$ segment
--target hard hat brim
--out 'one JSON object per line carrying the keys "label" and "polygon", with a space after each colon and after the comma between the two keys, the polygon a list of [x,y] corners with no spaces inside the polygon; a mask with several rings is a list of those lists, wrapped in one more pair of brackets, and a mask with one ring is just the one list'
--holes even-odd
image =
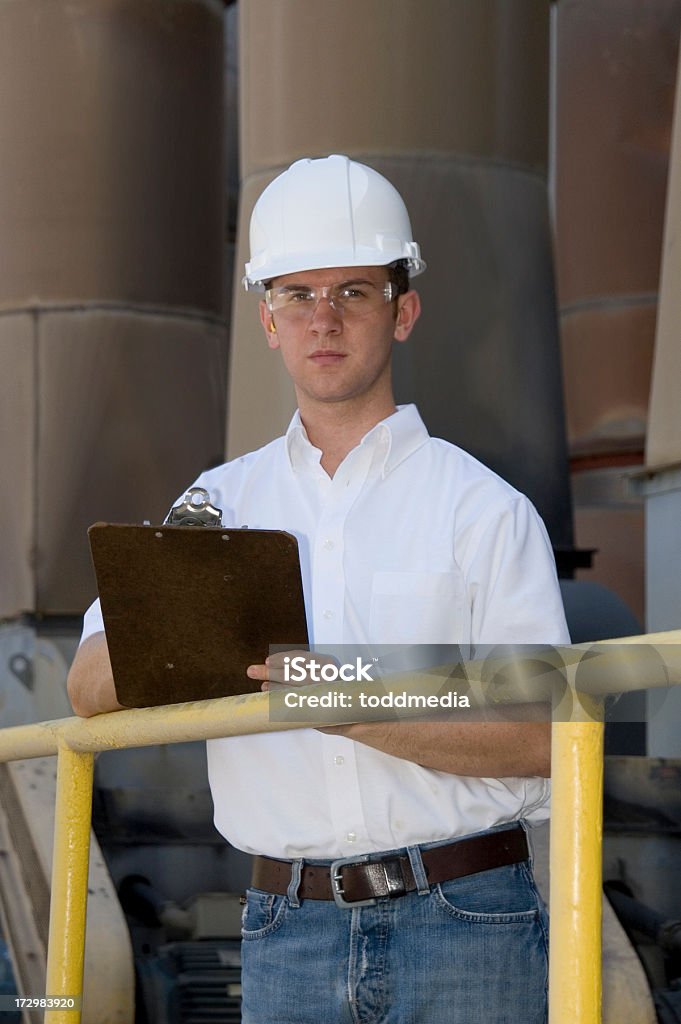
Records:
{"label": "hard hat brim", "polygon": [[[335,253],[326,252],[318,257],[308,254],[296,257],[289,255],[285,258],[267,263],[262,266],[257,266],[255,261],[248,262],[245,267],[246,272],[242,280],[246,290],[257,291],[264,291],[266,283],[276,278],[298,272],[345,267],[362,267],[389,266],[397,262],[402,262],[406,265],[410,278],[417,276],[426,269],[426,262],[417,254],[404,255],[399,253],[390,256],[384,251],[349,252],[339,251]],[[413,243],[414,248],[419,248]]]}

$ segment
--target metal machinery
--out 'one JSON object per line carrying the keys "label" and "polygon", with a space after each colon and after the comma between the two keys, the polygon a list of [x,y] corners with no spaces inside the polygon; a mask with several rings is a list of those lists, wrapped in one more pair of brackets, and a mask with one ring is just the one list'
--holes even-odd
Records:
{"label": "metal machinery", "polygon": [[[642,460],[681,2],[662,0],[646,5],[560,0],[552,14],[541,0],[318,2],[255,0],[239,5],[209,0],[85,0],[77,4],[11,0],[0,5],[0,257],[0,530],[4,540],[0,578],[0,726],[67,715],[64,679],[77,642],[81,613],[95,594],[84,533],[93,520],[157,521],[200,468],[255,447],[284,429],[294,402],[287,380],[261,343],[254,298],[238,289],[253,198],[279,170],[299,157],[344,152],[386,173],[405,198],[430,268],[418,283],[426,310],[413,344],[402,346],[394,369],[399,398],[417,401],[432,432],[464,445],[530,495],[547,522],[556,552],[574,641],[640,632],[643,560],[627,556],[643,547],[642,509],[612,472]],[[229,848],[213,829],[202,746],[188,745],[102,754],[97,762],[83,1021],[168,1024],[238,1020],[239,894],[248,880],[248,858]],[[611,733],[606,775],[606,879],[630,939],[605,904],[605,1020],[618,1024],[653,1024],[651,988],[660,990],[656,1018],[664,1024],[681,1019],[671,982],[679,976],[678,933],[664,922],[681,916],[674,880],[681,823],[678,762],[640,756],[646,751],[645,712],[634,700]],[[43,985],[54,766],[40,760],[0,768],[0,990],[40,991]],[[599,74],[610,87],[603,123],[631,116],[634,129],[611,140],[606,171],[592,153],[603,141],[591,98],[606,95]],[[552,270],[550,195],[555,209],[558,300]],[[590,569],[587,548],[602,548],[607,557]],[[561,345],[568,403],[563,415]],[[571,483],[577,508],[575,545]],[[646,963],[647,985],[633,946]]]}

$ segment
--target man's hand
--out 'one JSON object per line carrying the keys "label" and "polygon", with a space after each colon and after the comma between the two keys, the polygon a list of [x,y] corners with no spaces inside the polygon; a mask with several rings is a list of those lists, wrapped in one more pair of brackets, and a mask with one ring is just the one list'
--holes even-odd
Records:
{"label": "man's hand", "polygon": [[[506,708],[502,715],[491,709],[484,709],[483,722],[472,712],[463,711],[445,721],[362,722],[335,726],[318,726],[318,731],[331,735],[343,736],[397,757],[415,762],[425,767],[453,774],[484,777],[545,776],[550,775],[550,709],[543,705],[523,705],[521,721],[512,721],[513,708]],[[321,665],[339,663],[332,657],[307,651],[294,650],[270,655],[263,664],[248,666],[247,675],[252,679],[261,680],[261,690],[308,684],[319,681]],[[306,674],[300,679],[302,665],[309,666]]]}
{"label": "man's hand", "polygon": [[337,660],[331,656],[300,650],[290,650],[276,653],[267,657],[264,664],[251,665],[247,669],[248,678],[261,681],[261,689],[265,691],[275,687],[308,685],[320,681],[319,674],[322,666],[329,664],[337,666]]}

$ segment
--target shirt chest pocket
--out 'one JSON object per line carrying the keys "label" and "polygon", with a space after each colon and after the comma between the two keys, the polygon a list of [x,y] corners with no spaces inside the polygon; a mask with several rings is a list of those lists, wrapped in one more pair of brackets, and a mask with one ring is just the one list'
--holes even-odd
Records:
{"label": "shirt chest pocket", "polygon": [[458,572],[418,572],[378,572],[373,575],[370,610],[370,633],[372,642],[379,644],[444,644],[467,643],[469,639],[469,617],[466,613],[463,580]]}

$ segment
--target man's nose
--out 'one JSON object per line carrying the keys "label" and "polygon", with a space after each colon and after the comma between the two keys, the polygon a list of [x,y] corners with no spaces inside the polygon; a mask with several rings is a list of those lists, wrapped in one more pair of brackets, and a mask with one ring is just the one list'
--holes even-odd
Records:
{"label": "man's nose", "polygon": [[310,325],[313,330],[319,333],[330,333],[338,331],[342,328],[342,316],[334,306],[331,295],[322,292],[319,297],[311,316]]}

